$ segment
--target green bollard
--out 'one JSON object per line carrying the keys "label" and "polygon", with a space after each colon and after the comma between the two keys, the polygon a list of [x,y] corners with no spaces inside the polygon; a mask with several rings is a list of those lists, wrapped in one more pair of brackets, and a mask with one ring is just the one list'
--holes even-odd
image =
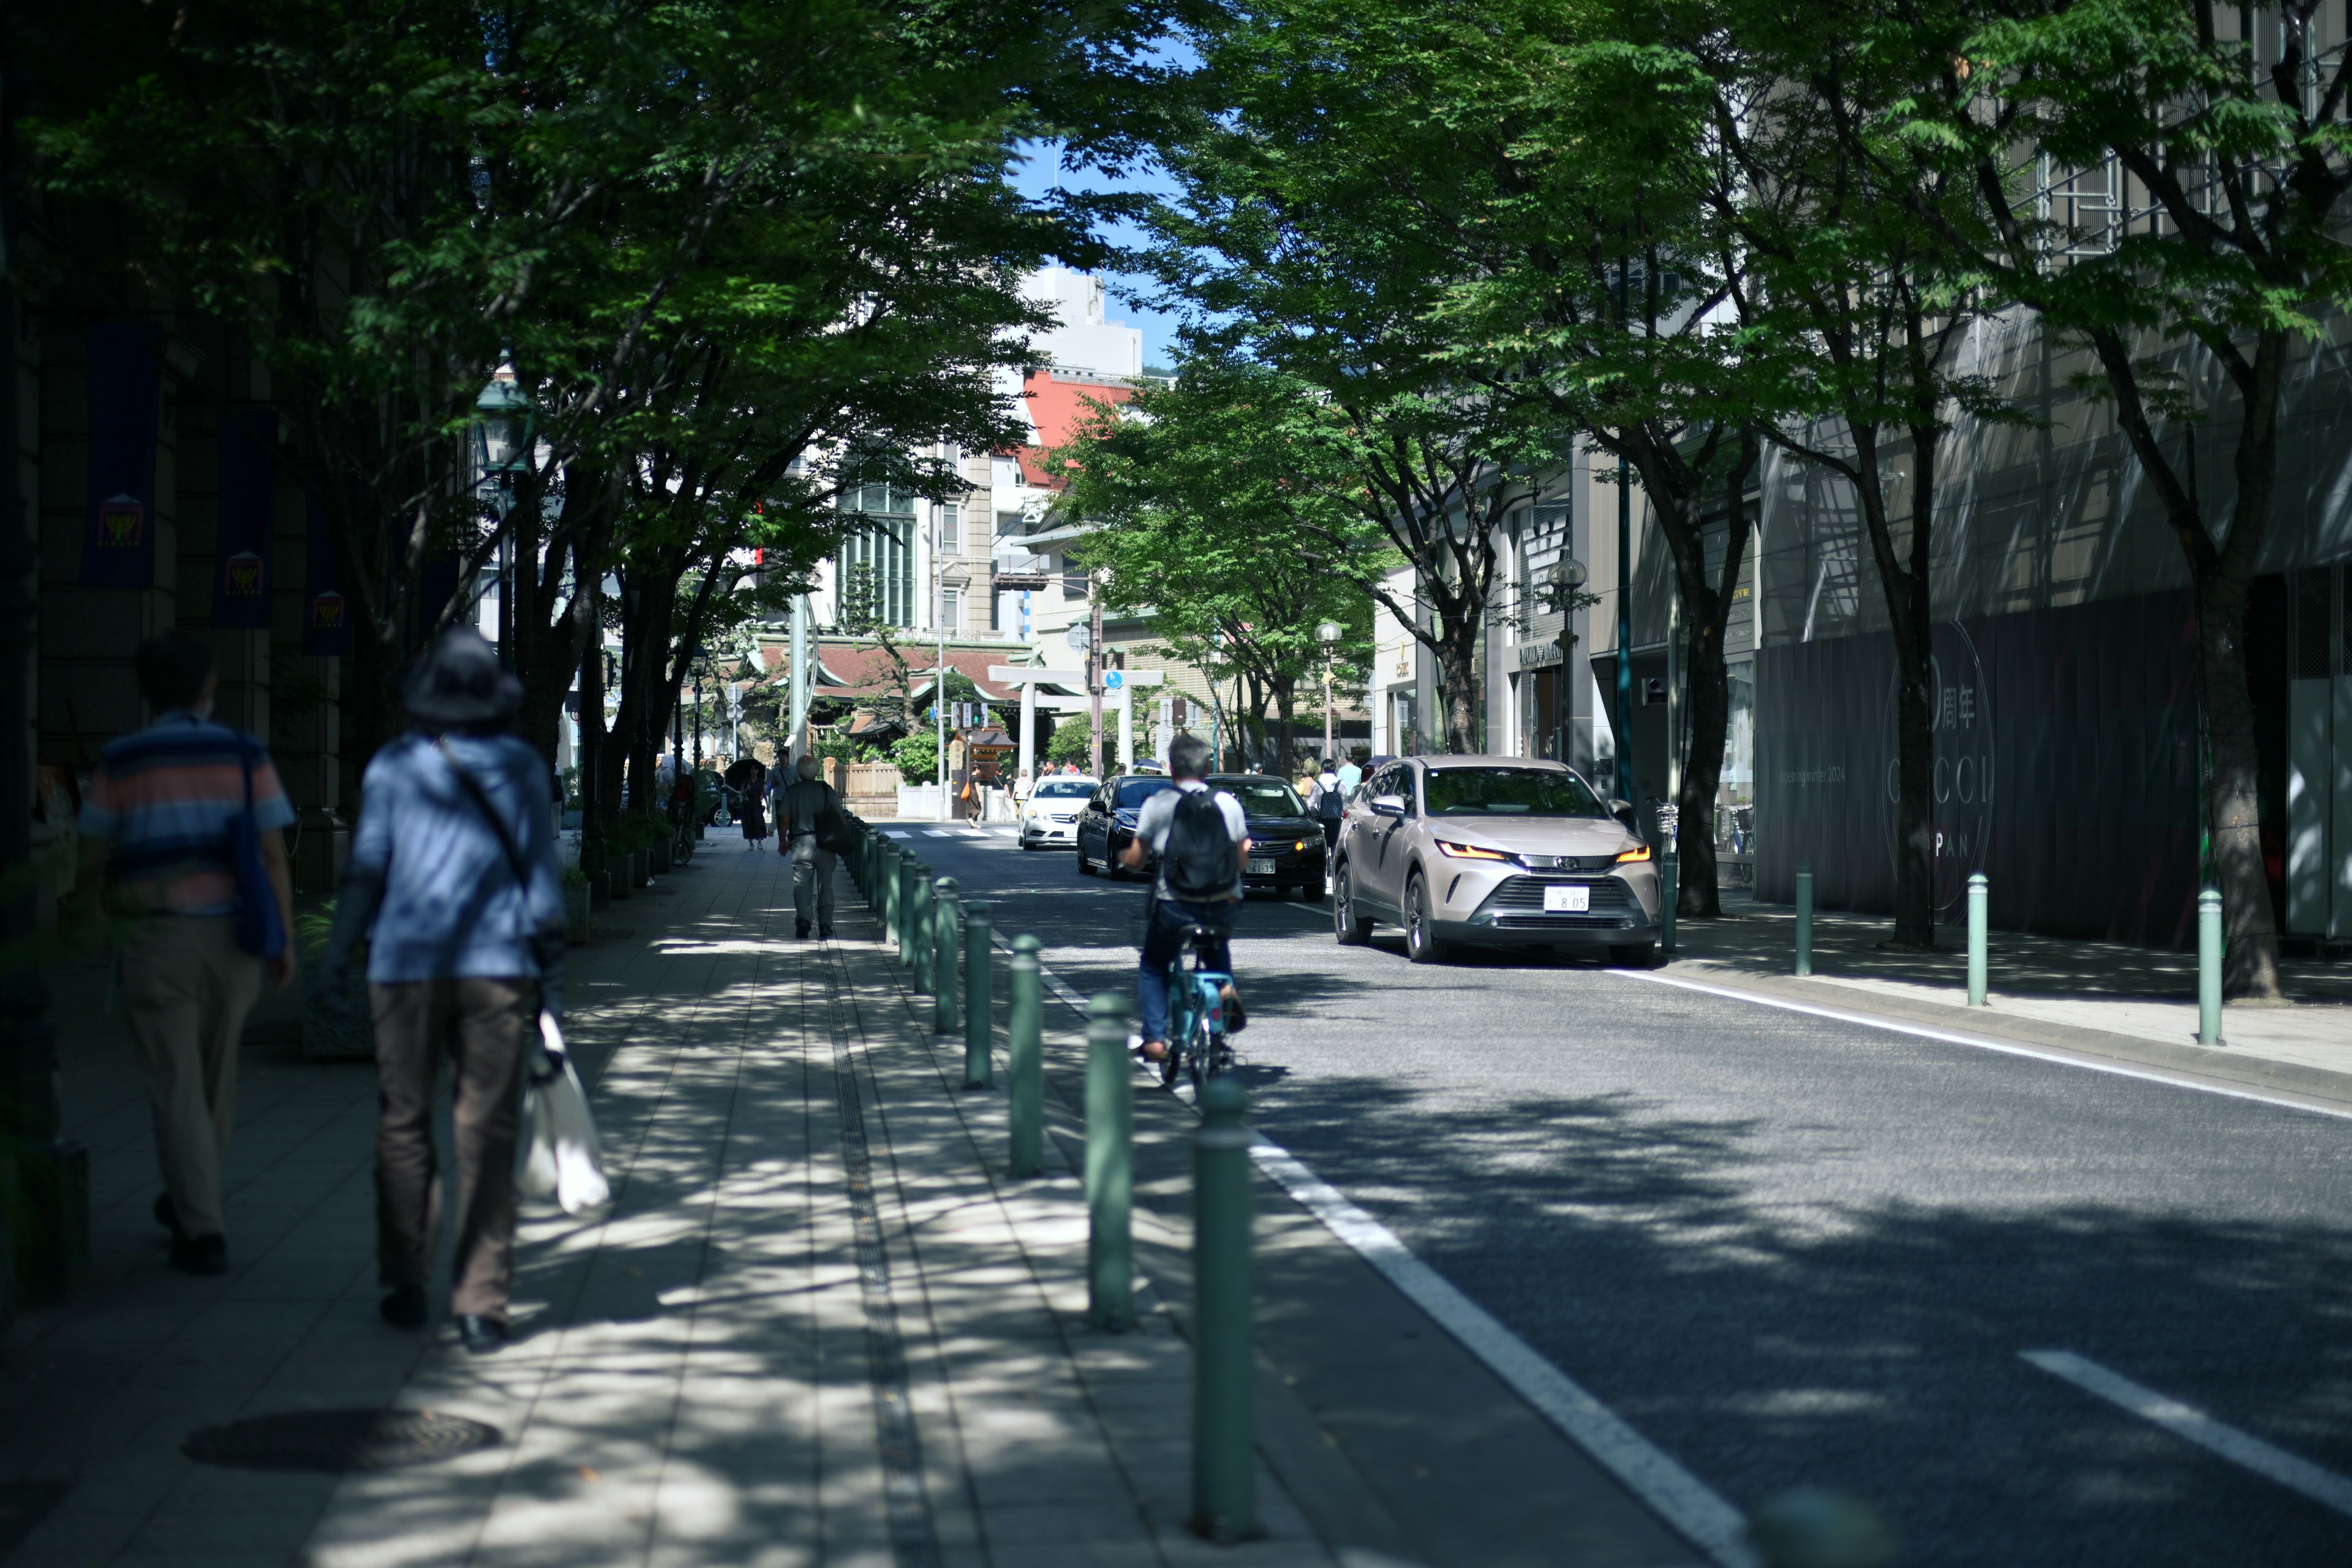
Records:
{"label": "green bollard", "polygon": [[1104,992],[1094,995],[1088,1007],[1085,1189],[1090,1221],[1088,1250],[1089,1323],[1097,1329],[1116,1332],[1133,1328],[1131,1237],[1133,1077],[1127,1048],[1129,1001],[1118,993]]}
{"label": "green bollard", "polygon": [[1987,1006],[1989,972],[1989,880],[1983,872],[1973,872],[1968,880],[1968,1005],[1973,1007]]}
{"label": "green bollard", "polygon": [[887,944],[895,938],[896,901],[898,885],[897,862],[901,852],[897,846],[886,844],[881,851],[877,868],[878,874],[875,908],[880,926],[878,939]]}
{"label": "green bollard", "polygon": [[983,1089],[992,1087],[992,936],[989,903],[978,900],[968,907],[965,931],[965,1005],[964,1009],[966,1087]]}
{"label": "green bollard", "polygon": [[1042,977],[1038,954],[1042,944],[1036,936],[1024,934],[1013,939],[1008,1020],[1008,1097],[1011,1174],[1017,1178],[1034,1177],[1042,1170]]}
{"label": "green bollard", "polygon": [[2201,890],[2198,899],[2200,1041],[2205,1046],[2217,1047],[2222,1046],[2223,963],[2224,950],[2222,895],[2217,888],[2209,887]]}
{"label": "green bollard", "polygon": [[961,1027],[958,1005],[957,963],[961,911],[957,880],[944,876],[935,881],[931,929],[927,943],[929,961],[931,966],[934,1001],[934,1033],[953,1033]]}
{"label": "green bollard", "polygon": [[1668,850],[1660,857],[1661,912],[1660,924],[1660,948],[1663,954],[1673,955],[1676,945],[1676,905],[1678,894],[1678,851]]}
{"label": "green bollard", "polygon": [[897,901],[894,906],[894,935],[897,941],[898,963],[901,968],[910,969],[914,966],[916,925],[914,920],[916,888],[922,876],[922,868],[911,852],[902,854],[898,864]]}
{"label": "green bollard", "polygon": [[915,973],[912,977],[917,996],[931,989],[931,959],[939,921],[931,911],[938,901],[931,894],[931,867],[915,864],[915,924],[909,933],[915,940]]}
{"label": "green bollard", "polygon": [[1213,1542],[1229,1543],[1261,1533],[1255,1518],[1253,1318],[1252,1175],[1249,1134],[1243,1123],[1247,1094],[1231,1077],[1220,1076],[1205,1086],[1200,1098],[1205,1123],[1194,1138],[1195,1177],[1192,1530]]}
{"label": "green bollard", "polygon": [[1796,919],[1794,974],[1808,977],[1812,972],[1814,878],[1810,863],[1801,864],[1796,874]]}

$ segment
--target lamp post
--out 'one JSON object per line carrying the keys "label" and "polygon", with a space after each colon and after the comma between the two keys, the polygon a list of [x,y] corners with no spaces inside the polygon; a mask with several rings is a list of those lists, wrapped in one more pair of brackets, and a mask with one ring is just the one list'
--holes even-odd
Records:
{"label": "lamp post", "polygon": [[528,463],[530,398],[519,388],[509,350],[502,348],[496,371],[476,398],[473,431],[478,483],[489,491],[499,528],[498,644],[500,662],[510,669],[514,665],[512,593],[514,542],[508,531],[512,505],[511,476]]}
{"label": "lamp post", "polygon": [[1317,626],[1316,636],[1324,654],[1323,687],[1324,690],[1324,735],[1323,758],[1327,763],[1335,756],[1335,713],[1333,700],[1333,678],[1337,647],[1344,636],[1344,629],[1338,623],[1327,620]]}
{"label": "lamp post", "polygon": [[1569,762],[1569,734],[1572,708],[1570,697],[1570,650],[1575,641],[1570,620],[1577,605],[1577,595],[1582,590],[1589,575],[1582,563],[1564,555],[1549,569],[1548,577],[1562,620],[1557,637],[1560,656],[1560,668],[1556,683],[1555,716],[1557,728],[1556,760]]}

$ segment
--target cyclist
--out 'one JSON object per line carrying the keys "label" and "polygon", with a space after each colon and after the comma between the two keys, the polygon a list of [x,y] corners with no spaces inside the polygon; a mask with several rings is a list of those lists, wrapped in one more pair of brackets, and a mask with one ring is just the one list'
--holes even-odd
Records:
{"label": "cyclist", "polygon": [[[1139,809],[1134,838],[1119,857],[1123,868],[1139,868],[1147,848],[1158,857],[1158,868],[1148,904],[1138,984],[1143,1052],[1148,1060],[1162,1063],[1168,1057],[1168,968],[1181,954],[1186,931],[1197,923],[1215,932],[1200,942],[1200,962],[1206,969],[1230,973],[1229,928],[1243,901],[1248,838],[1244,809],[1231,795],[1211,789],[1202,780],[1213,759],[1208,742],[1186,734],[1171,744],[1168,763],[1176,787],[1154,794]],[[1229,1033],[1241,1027],[1239,1001],[1228,987],[1225,995]]]}

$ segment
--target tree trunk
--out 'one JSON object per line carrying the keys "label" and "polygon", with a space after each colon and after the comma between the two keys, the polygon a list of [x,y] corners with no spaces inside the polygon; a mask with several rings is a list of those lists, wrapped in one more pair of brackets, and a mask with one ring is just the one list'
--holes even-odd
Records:
{"label": "tree trunk", "polygon": [[1857,497],[1880,577],[1896,654],[1898,815],[1895,851],[1895,947],[1919,950],[1933,949],[1933,761],[1932,625],[1927,564],[1932,517],[1934,437],[1915,436],[1911,564],[1907,568],[1896,552],[1886,506],[1876,426],[1866,421],[1847,420],[1856,447]]}
{"label": "tree trunk", "polygon": [[2216,568],[2197,585],[2200,687],[2211,759],[2207,795],[2213,879],[2223,897],[2225,940],[2225,992],[2231,996],[2268,998],[2280,994],[2277,927],[2261,846],[2255,724],[2243,642],[2249,584],[2231,573]]}
{"label": "tree trunk", "polygon": [[1279,730],[1281,756],[1277,773],[1284,778],[1292,777],[1297,757],[1295,717],[1295,682],[1287,678],[1276,677],[1273,682]]}
{"label": "tree trunk", "polygon": [[1442,645],[1436,651],[1443,677],[1446,752],[1451,754],[1474,754],[1478,749],[1477,732],[1481,694],[1476,684],[1475,653],[1483,625],[1477,617],[1465,616],[1441,620]]}

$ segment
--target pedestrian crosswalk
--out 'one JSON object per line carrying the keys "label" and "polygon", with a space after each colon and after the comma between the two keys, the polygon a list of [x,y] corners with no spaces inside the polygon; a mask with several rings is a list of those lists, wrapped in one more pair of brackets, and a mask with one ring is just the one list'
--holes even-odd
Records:
{"label": "pedestrian crosswalk", "polygon": [[904,841],[917,837],[989,840],[1013,838],[1018,830],[1007,825],[992,825],[914,828],[882,827],[878,830],[887,838]]}

